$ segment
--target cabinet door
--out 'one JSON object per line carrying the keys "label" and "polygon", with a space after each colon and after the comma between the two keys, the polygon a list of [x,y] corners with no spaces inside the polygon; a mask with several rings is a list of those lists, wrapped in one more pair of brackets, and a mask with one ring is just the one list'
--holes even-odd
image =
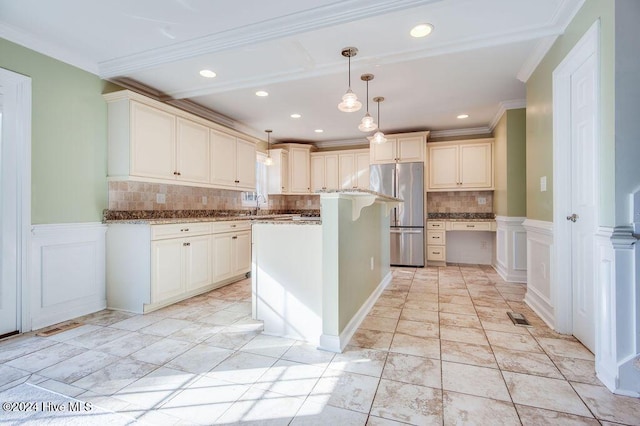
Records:
{"label": "cabinet door", "polygon": [[377,164],[394,163],[397,157],[396,144],[396,139],[389,138],[386,143],[382,144],[377,144],[373,142],[370,142],[370,160],[371,164]]}
{"label": "cabinet door", "polygon": [[213,240],[213,266],[214,282],[218,282],[232,276],[233,274],[233,263],[232,238],[233,234],[229,233],[224,233],[222,234],[214,234],[212,238]]}
{"label": "cabinet door", "polygon": [[478,144],[460,145],[460,178],[461,186],[465,188],[491,188],[493,184],[492,155],[492,147],[490,143],[480,143]]}
{"label": "cabinet door", "polygon": [[237,139],[236,155],[237,165],[236,169],[237,187],[243,189],[255,191],[256,187],[256,151],[255,144],[241,139]]}
{"label": "cabinet door", "polygon": [[169,239],[167,240],[152,241],[152,255],[151,261],[152,265],[151,288],[151,303],[157,303],[180,295],[185,292],[184,279],[183,257],[184,255],[183,245],[184,239]]}
{"label": "cabinet door", "polygon": [[213,279],[212,272],[212,239],[211,235],[204,235],[189,238],[185,247],[185,285],[187,291],[195,290],[208,285],[212,283]]}
{"label": "cabinet door", "polygon": [[130,174],[136,176],[175,180],[176,154],[176,122],[174,116],[151,107],[135,102],[131,102],[131,154]]}
{"label": "cabinet door", "polygon": [[236,187],[236,137],[212,130],[210,131],[211,153],[211,183],[231,187]]}
{"label": "cabinet door", "polygon": [[340,188],[345,189],[351,189],[355,187],[356,183],[354,178],[355,172],[355,158],[354,154],[339,154],[339,174]]}
{"label": "cabinet door", "polygon": [[310,178],[309,159],[310,153],[308,149],[304,148],[292,148],[289,150],[290,174],[289,178],[290,180],[290,193],[310,193]]}
{"label": "cabinet door", "polygon": [[235,234],[232,238],[234,257],[233,261],[234,267],[234,275],[250,272],[251,268],[251,231],[246,231]]}
{"label": "cabinet door", "polygon": [[281,156],[281,171],[280,169],[281,188],[282,192],[280,193],[286,194],[290,192],[290,184],[289,161],[289,155],[287,151],[282,151]]}
{"label": "cabinet door", "polygon": [[399,162],[419,162],[424,161],[425,145],[424,137],[419,136],[417,137],[402,137],[397,139],[397,157]]}
{"label": "cabinet door", "polygon": [[362,189],[370,189],[370,156],[368,152],[364,152],[355,154],[356,174],[355,179],[356,183],[355,187]]}
{"label": "cabinet door", "polygon": [[311,174],[311,187],[313,192],[324,189],[326,189],[325,182],[325,162],[324,155],[312,155],[310,160]]}
{"label": "cabinet door", "polygon": [[328,189],[335,189],[339,188],[340,177],[339,176],[339,159],[338,155],[332,154],[328,154],[324,156],[325,185],[324,186]]}
{"label": "cabinet door", "polygon": [[429,189],[439,189],[458,188],[458,154],[458,145],[448,145],[446,146],[433,146],[429,147]]}
{"label": "cabinet door", "polygon": [[209,129],[206,127],[194,122],[180,118],[177,118],[177,166],[176,168],[178,180],[208,184],[210,181],[210,156]]}

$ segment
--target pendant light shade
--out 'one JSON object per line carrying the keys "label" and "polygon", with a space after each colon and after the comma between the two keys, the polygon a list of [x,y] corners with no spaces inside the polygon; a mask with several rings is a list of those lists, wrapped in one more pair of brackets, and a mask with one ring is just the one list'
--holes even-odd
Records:
{"label": "pendant light shade", "polygon": [[[381,130],[378,130],[373,136],[372,141],[377,144],[383,144],[387,142],[387,140],[384,134]],[[384,102],[384,97],[376,97],[372,100],[378,104],[377,110],[378,116],[378,126],[380,123],[380,102]]]}
{"label": "pendant light shade", "polygon": [[369,93],[368,89],[369,81],[375,77],[371,74],[361,74],[361,80],[365,81],[367,89],[366,90],[366,104],[367,108],[365,116],[363,117],[359,126],[358,127],[359,131],[368,132],[375,130],[377,126],[369,112],[368,107]]}
{"label": "pendant light shade", "polygon": [[264,162],[265,166],[270,166],[273,164],[273,160],[270,155],[270,135],[272,132],[271,128],[264,131],[266,132],[268,137],[267,146],[267,157]]}
{"label": "pendant light shade", "polygon": [[350,65],[351,57],[356,56],[358,50],[354,47],[345,47],[341,52],[342,56],[348,57],[348,89],[342,98],[342,102],[338,103],[338,110],[345,112],[354,112],[360,110],[362,106],[362,103],[358,101],[357,97],[351,89],[350,82]]}

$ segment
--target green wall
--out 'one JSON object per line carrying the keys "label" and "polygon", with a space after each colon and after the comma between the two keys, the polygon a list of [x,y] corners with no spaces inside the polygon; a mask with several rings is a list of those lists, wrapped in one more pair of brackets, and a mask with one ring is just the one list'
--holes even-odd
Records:
{"label": "green wall", "polygon": [[493,200],[494,204],[494,211],[498,216],[519,217],[526,217],[526,109],[517,109],[507,110],[500,119],[494,130],[495,187]]}
{"label": "green wall", "polygon": [[[601,225],[613,225],[614,212],[614,116],[614,2],[610,0],[587,0],[583,6],[562,35],[556,41],[527,82],[526,139],[527,218],[553,222],[553,139],[552,74],[555,69],[595,21],[600,20],[601,37],[600,42],[600,84],[601,118],[599,158],[600,164],[600,206],[599,213]],[[540,192],[540,179],[543,175],[547,177],[547,192]]]}
{"label": "green wall", "polygon": [[507,114],[504,113],[496,125],[493,132],[494,140],[494,144],[493,148],[494,154],[494,170],[495,188],[493,198],[493,205],[494,213],[498,216],[508,216],[507,174]]}
{"label": "green wall", "polygon": [[103,209],[107,208],[106,160],[107,156],[107,108],[101,94],[106,83],[92,74],[0,38],[0,67],[31,77],[32,83],[32,224],[87,222],[101,221]]}

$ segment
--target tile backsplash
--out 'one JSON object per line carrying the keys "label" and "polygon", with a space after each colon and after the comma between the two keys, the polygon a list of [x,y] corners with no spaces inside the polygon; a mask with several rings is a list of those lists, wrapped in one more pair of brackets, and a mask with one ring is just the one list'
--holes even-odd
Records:
{"label": "tile backsplash", "polygon": [[[253,205],[243,205],[240,191],[186,186],[138,182],[132,181],[124,181],[120,182],[109,182],[108,186],[109,194],[108,210],[130,211],[141,210],[237,210],[253,208]],[[319,195],[269,195],[269,210],[311,210],[320,208]],[[165,198],[165,203],[157,203],[158,194]],[[203,197],[207,197],[204,203]]]}
{"label": "tile backsplash", "polygon": [[[431,192],[427,193],[427,213],[493,213],[493,191],[450,191],[448,192]],[[484,198],[485,204],[480,204],[481,198]]]}

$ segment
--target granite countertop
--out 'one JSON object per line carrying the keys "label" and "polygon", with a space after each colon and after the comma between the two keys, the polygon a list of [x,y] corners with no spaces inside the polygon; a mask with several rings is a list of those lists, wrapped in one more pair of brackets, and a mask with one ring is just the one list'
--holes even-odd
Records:
{"label": "granite countertop", "polygon": [[292,219],[286,220],[280,220],[276,218],[271,220],[266,220],[256,219],[251,222],[254,224],[260,224],[281,225],[321,225],[323,221],[319,220]]}
{"label": "granite countertop", "polygon": [[[249,210],[185,210],[163,211],[122,211],[104,210],[103,215],[103,223],[110,224],[162,224],[185,223],[227,221],[254,221],[258,220],[262,221],[278,219],[292,222],[294,217],[308,217],[319,218],[320,214],[319,210],[299,210],[259,212],[259,215],[251,215]],[[319,220],[310,220],[317,222]]]}
{"label": "granite countertop", "polygon": [[332,189],[320,190],[316,191],[317,195],[337,193],[351,195],[361,194],[362,195],[373,195],[378,197],[383,200],[388,201],[403,202],[403,200],[401,199],[386,195],[379,192],[374,191],[366,189],[356,188],[351,189]]}
{"label": "granite countertop", "polygon": [[495,213],[428,213],[427,220],[434,220],[457,221],[495,221]]}

